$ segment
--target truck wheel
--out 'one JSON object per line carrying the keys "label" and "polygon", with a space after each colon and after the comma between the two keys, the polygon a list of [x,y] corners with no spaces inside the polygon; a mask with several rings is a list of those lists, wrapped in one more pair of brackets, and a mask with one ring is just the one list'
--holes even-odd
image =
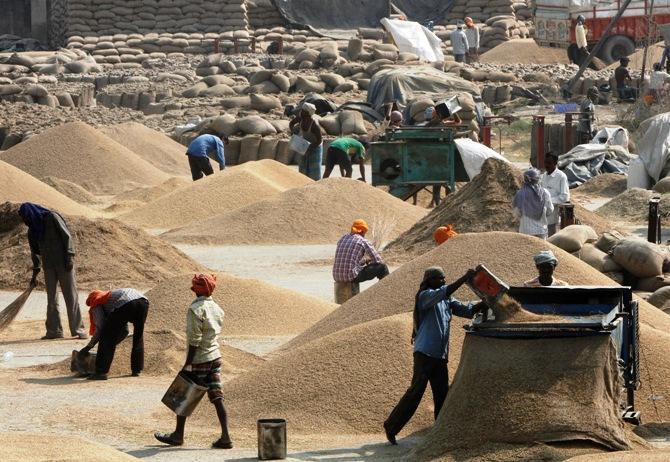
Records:
{"label": "truck wheel", "polygon": [[609,37],[605,43],[601,52],[601,58],[609,64],[620,59],[622,57],[628,56],[635,52],[635,43],[628,37],[620,35]]}

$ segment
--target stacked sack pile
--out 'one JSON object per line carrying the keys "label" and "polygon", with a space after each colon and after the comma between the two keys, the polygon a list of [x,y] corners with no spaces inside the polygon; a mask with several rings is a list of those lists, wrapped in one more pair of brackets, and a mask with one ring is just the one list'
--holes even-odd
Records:
{"label": "stacked sack pile", "polygon": [[517,38],[531,38],[534,32],[534,27],[531,20],[532,12],[527,3],[513,0],[455,0],[454,5],[450,12],[445,18],[441,26],[435,28],[436,35],[446,42],[447,54],[451,54],[450,34],[455,28],[456,21],[463,21],[465,17],[471,17],[480,29],[480,54],[485,52],[505,41]]}
{"label": "stacked sack pile", "polygon": [[616,231],[606,232],[599,236],[591,227],[583,225],[572,225],[564,228],[548,239],[549,242],[574,255],[620,284],[632,286],[636,291],[645,293],[651,303],[660,308],[670,299],[670,274],[667,273],[670,268],[670,254],[667,247],[650,243],[639,237],[626,236]]}
{"label": "stacked sack pile", "polygon": [[217,32],[248,29],[247,11],[245,0],[219,0],[213,1],[191,0],[69,0],[69,9],[68,35],[105,35],[159,32]]}
{"label": "stacked sack pile", "polygon": [[[457,113],[462,121],[468,128],[468,136],[475,141],[479,141],[479,125],[476,118],[476,106],[473,97],[468,93],[456,93],[445,95],[443,99],[447,99],[453,96],[457,96],[462,110]],[[434,107],[437,101],[426,97],[422,97],[409,101],[408,108],[412,123],[421,123],[426,121],[426,116],[425,112],[428,107]]]}
{"label": "stacked sack pile", "polygon": [[284,25],[285,21],[271,0],[247,0],[247,13],[250,27],[253,29],[266,28],[270,28]]}

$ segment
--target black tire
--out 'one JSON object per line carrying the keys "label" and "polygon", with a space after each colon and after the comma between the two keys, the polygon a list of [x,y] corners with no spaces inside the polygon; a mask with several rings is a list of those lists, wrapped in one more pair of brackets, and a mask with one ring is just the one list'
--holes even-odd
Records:
{"label": "black tire", "polygon": [[622,57],[629,56],[635,52],[635,43],[628,37],[620,35],[616,35],[607,39],[600,53],[600,58],[609,64],[610,63],[617,61]]}

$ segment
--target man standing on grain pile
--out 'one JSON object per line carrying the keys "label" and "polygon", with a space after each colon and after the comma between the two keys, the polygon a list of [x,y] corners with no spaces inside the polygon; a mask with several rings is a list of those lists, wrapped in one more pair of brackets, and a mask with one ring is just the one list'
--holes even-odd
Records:
{"label": "man standing on grain pile", "polygon": [[66,305],[71,336],[81,339],[88,339],[83,323],[79,305],[75,279],[74,262],[75,251],[72,237],[65,221],[58,213],[45,208],[37,204],[27,202],[20,206],[18,213],[28,228],[28,237],[33,267],[33,272],[30,284],[34,287],[37,283],[36,277],[43,268],[47,297],[46,333],[41,339],[52,339],[63,338],[63,332],[59,313],[57,287],[59,284]]}
{"label": "man standing on grain pile", "polygon": [[375,248],[365,237],[369,229],[367,223],[361,219],[356,219],[351,226],[351,232],[346,234],[338,241],[337,245],[333,270],[333,277],[336,282],[351,282],[358,283],[376,278],[381,280],[389,274],[388,268]]}
{"label": "man standing on grain pile", "polygon": [[[221,428],[221,437],[212,444],[212,448],[223,449],[231,449],[233,445],[229,434],[227,413],[224,403],[224,396],[222,391],[221,370],[222,362],[219,342],[218,338],[223,324],[224,312],[217,303],[213,300],[212,295],[216,287],[216,276],[212,274],[200,274],[193,277],[191,290],[198,296],[191,304],[187,313],[187,333],[188,349],[186,361],[182,371],[188,375],[196,384],[207,388],[207,393],[210,401],[215,407]],[[173,446],[182,446],[184,439],[186,416],[178,416],[175,431],[169,434],[157,432],[153,435],[158,441]]]}
{"label": "man standing on grain pile", "polygon": [[186,152],[188,159],[193,181],[199,180],[204,176],[208,176],[214,173],[209,157],[211,155],[215,155],[220,170],[225,170],[224,143],[228,145],[229,139],[225,136],[219,136],[208,134],[204,134],[195,138],[189,145]]}
{"label": "man standing on grain pile", "polygon": [[453,315],[467,318],[471,318],[479,311],[485,308],[484,302],[465,304],[450,296],[475,274],[473,269],[452,284],[447,285],[443,268],[435,266],[427,269],[415,298],[414,317],[414,327],[411,340],[414,345],[414,359],[413,376],[410,386],[383,425],[387,439],[393,445],[397,444],[396,436],[413,416],[421,401],[428,383],[430,382],[434,406],[434,418],[437,419],[448,392],[449,385],[448,370],[448,362],[450,323]]}

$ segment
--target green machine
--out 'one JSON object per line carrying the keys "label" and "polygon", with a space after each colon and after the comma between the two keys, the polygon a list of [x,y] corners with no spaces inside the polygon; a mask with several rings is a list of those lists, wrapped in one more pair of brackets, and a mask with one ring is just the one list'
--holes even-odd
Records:
{"label": "green machine", "polygon": [[455,127],[406,127],[387,129],[381,140],[371,143],[369,151],[372,164],[372,185],[377,186],[385,185],[390,186],[390,193],[404,201],[425,187],[439,184],[448,186],[451,192],[455,191],[455,182],[470,181],[454,142],[454,137],[461,135]]}

